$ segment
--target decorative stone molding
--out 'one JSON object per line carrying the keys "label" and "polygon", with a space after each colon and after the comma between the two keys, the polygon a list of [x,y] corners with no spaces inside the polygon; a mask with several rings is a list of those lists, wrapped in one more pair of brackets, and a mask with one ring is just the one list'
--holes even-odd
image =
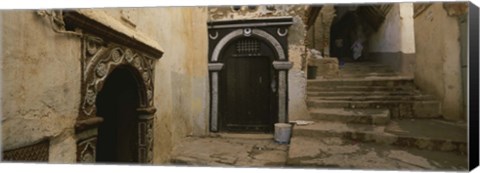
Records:
{"label": "decorative stone molding", "polygon": [[94,117],[92,118],[91,118],[83,120],[78,120],[75,125],[75,130],[76,132],[80,132],[90,128],[94,128],[98,127],[98,125],[102,123],[105,120],[101,117]]}
{"label": "decorative stone molding", "polygon": [[80,120],[95,116],[92,114],[96,111],[95,104],[96,96],[101,89],[109,73],[115,69],[115,67],[122,65],[130,65],[138,75],[143,84],[140,89],[145,91],[139,96],[142,98],[140,104],[141,107],[153,106],[153,82],[152,78],[154,73],[154,59],[146,55],[131,49],[113,43],[107,44],[100,38],[90,35],[84,37],[83,48],[82,68],[83,76],[82,84],[84,84],[82,88],[83,97],[82,100]]}
{"label": "decorative stone molding", "polygon": [[214,35],[209,34],[209,38],[213,40],[217,39],[218,37],[218,30],[217,33],[216,31]]}
{"label": "decorative stone molding", "polygon": [[211,71],[219,71],[223,68],[224,64],[222,63],[209,63],[208,65],[208,69]]}
{"label": "decorative stone molding", "polygon": [[[211,80],[210,91],[211,96],[210,123],[210,130],[214,132],[219,131],[219,97],[218,93],[219,89],[219,73],[224,67],[223,63],[219,63],[222,50],[230,43],[239,38],[244,37],[255,37],[271,46],[271,47],[276,55],[273,64],[278,73],[278,118],[279,122],[288,122],[287,109],[288,105],[287,94],[287,89],[288,81],[287,76],[288,70],[294,65],[290,62],[288,62],[287,41],[288,27],[293,23],[293,19],[290,17],[282,17],[280,18],[250,19],[240,20],[233,20],[211,21],[208,25],[210,39],[209,40],[211,45],[209,49],[210,55],[209,60],[210,82]],[[272,88],[277,88],[276,84],[274,81]],[[214,34],[215,38],[212,38],[212,34]]]}
{"label": "decorative stone molding", "polygon": [[217,71],[213,71],[211,75],[211,116],[210,120],[211,120],[210,124],[212,132],[213,131],[218,131],[218,84],[219,82],[218,77],[218,73]]}
{"label": "decorative stone molding", "polygon": [[274,61],[273,64],[274,68],[278,70],[287,70],[292,68],[293,67],[293,63],[289,61]]}
{"label": "decorative stone molding", "polygon": [[278,93],[278,122],[281,123],[287,123],[288,118],[287,115],[288,100],[287,99],[287,85],[288,87],[287,78],[287,71],[285,70],[281,70],[280,72],[279,70]]}
{"label": "decorative stone molding", "polygon": [[286,28],[285,27],[283,32],[281,32],[281,28],[278,28],[277,30],[277,34],[282,37],[286,36],[288,33],[288,29]]}
{"label": "decorative stone molding", "polygon": [[[245,36],[244,33],[244,29],[237,29],[224,36],[215,47],[212,53],[211,60],[213,62],[217,62],[219,59],[220,53],[221,51],[227,44],[228,43],[236,38],[243,36]],[[278,59],[281,60],[285,60],[286,58],[284,51],[284,49],[282,46],[275,37],[268,33],[260,29],[251,29],[251,32],[250,30],[252,36],[256,36],[267,40],[274,48],[275,50],[278,55]]]}
{"label": "decorative stone molding", "polygon": [[83,129],[80,131],[76,130],[77,134],[76,133],[77,143],[77,162],[84,163],[94,163],[96,160],[96,147],[97,141],[98,131],[97,127],[89,127],[91,128]]}
{"label": "decorative stone molding", "polygon": [[252,29],[250,28],[246,28],[244,29],[243,30],[243,34],[246,38],[247,37],[251,36],[252,32]]}
{"label": "decorative stone molding", "polygon": [[83,163],[95,163],[96,159],[96,148],[97,138],[96,136],[80,141],[77,145],[77,161]]}
{"label": "decorative stone molding", "polygon": [[138,157],[138,161],[142,163],[151,163],[153,154],[153,119],[155,111],[153,97],[154,99],[154,82],[155,62],[163,55],[163,51],[157,42],[137,31],[125,26],[118,21],[101,11],[83,9],[63,12],[63,19],[68,27],[77,31],[82,32],[82,47],[81,68],[82,72],[81,85],[81,99],[79,115],[75,125],[77,140],[77,161],[82,162],[95,162],[95,151],[97,139],[97,126],[104,120],[96,116],[96,97],[103,87],[105,81],[111,72],[119,66],[123,66],[132,72],[137,84],[139,92],[139,103],[137,123],[138,127]]}
{"label": "decorative stone molding", "polygon": [[139,137],[138,142],[138,159],[139,163],[152,163],[153,159],[153,140],[154,136],[153,131],[153,125],[154,115],[156,111],[157,110],[153,107],[149,107],[145,108],[138,108],[137,111],[139,115],[138,128],[138,133]]}
{"label": "decorative stone molding", "polygon": [[139,116],[138,129],[139,138],[138,139],[138,159],[139,163],[152,163],[153,157],[153,123],[154,115],[152,114],[148,114],[146,115],[141,115]]}

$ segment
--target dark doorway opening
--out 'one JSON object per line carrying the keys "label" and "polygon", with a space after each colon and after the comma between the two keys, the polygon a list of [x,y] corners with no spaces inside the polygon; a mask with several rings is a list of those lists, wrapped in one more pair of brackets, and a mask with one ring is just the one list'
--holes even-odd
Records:
{"label": "dark doorway opening", "polygon": [[[351,47],[355,39],[353,35],[355,32],[357,26],[356,25],[358,18],[355,13],[356,12],[351,11],[347,11],[341,16],[335,17],[333,22],[331,26],[330,38],[330,53],[332,57],[337,57],[341,61],[353,62],[352,56],[352,52]],[[337,11],[339,11],[338,9],[337,7]]]}
{"label": "dark doorway opening", "polygon": [[104,121],[98,128],[98,138],[96,150],[96,162],[102,162],[106,163],[110,162],[121,163],[134,163],[138,162],[137,154],[138,146],[138,137],[137,130],[138,114],[136,110],[139,106],[139,89],[134,74],[127,66],[119,66],[108,76],[101,91],[98,95],[96,100],[97,116],[103,117]]}
{"label": "dark doorway opening", "polygon": [[239,39],[226,46],[223,52],[221,60],[225,66],[220,75],[219,91],[220,127],[220,131],[239,132],[257,132],[268,133],[273,131],[273,125],[278,119],[276,110],[277,96],[276,92],[277,85],[276,72],[273,68],[272,64],[275,55],[273,49],[262,40],[250,37]]}

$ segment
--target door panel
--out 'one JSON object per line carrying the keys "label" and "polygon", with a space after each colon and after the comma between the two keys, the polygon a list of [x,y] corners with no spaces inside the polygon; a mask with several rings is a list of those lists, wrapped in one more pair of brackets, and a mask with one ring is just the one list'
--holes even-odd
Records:
{"label": "door panel", "polygon": [[270,78],[269,68],[265,69],[269,64],[268,58],[264,57],[237,57],[227,60],[227,66],[231,68],[226,69],[227,73],[227,104],[229,109],[226,115],[226,126],[231,129],[235,128],[239,128],[239,126],[244,126],[253,130],[264,128],[268,128],[270,117],[270,98],[269,94]]}
{"label": "door panel", "polygon": [[[224,131],[243,132],[272,132],[275,113],[272,110],[272,97],[274,93],[271,86],[273,77],[272,58],[266,55],[272,55],[270,49],[262,49],[263,52],[247,54],[238,54],[239,46],[231,46],[225,50],[224,58],[224,69],[221,74],[220,93],[219,92],[221,114],[220,121],[220,130]],[[265,45],[260,45],[261,48],[269,48]],[[247,43],[252,44],[252,42]]]}

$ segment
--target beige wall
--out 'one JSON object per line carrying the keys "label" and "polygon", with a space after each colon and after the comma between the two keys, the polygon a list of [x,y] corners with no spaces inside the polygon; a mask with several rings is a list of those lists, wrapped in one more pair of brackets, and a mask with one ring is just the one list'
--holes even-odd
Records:
{"label": "beige wall", "polygon": [[[52,31],[46,19],[39,16],[33,11],[1,11],[3,19],[1,26],[3,30],[1,39],[2,43],[2,113],[2,142],[3,150],[12,149],[33,143],[44,138],[51,138],[50,157],[50,162],[69,163],[74,162],[76,149],[73,128],[78,113],[80,101],[81,51],[80,39],[75,37],[56,33]],[[188,135],[201,135],[207,133],[208,108],[209,102],[208,96],[207,45],[207,31],[206,27],[207,11],[205,7],[179,8],[162,8],[118,9],[101,9],[109,15],[137,32],[141,32],[158,43],[165,51],[163,57],[157,61],[155,69],[155,93],[154,100],[157,110],[154,120],[154,163],[162,163],[168,161],[170,151],[179,139]],[[121,19],[122,15],[128,18],[136,27]]]}
{"label": "beige wall", "polygon": [[2,148],[6,150],[34,143],[46,138],[52,139],[51,143],[50,158],[53,162],[74,162],[74,157],[69,156],[76,151],[73,127],[79,109],[80,93],[80,56],[80,39],[74,37],[55,34],[46,24],[48,21],[39,16],[33,11],[2,11],[3,20],[1,25],[3,29],[2,38],[2,74],[3,78],[1,87],[2,97]]}
{"label": "beige wall", "polygon": [[372,34],[368,40],[368,49],[370,58],[390,66],[395,70],[402,73],[404,75],[413,76],[413,72],[415,68],[415,48],[414,37],[416,33],[414,32],[413,11],[413,3],[395,3],[386,16],[384,21],[378,30]]}
{"label": "beige wall", "polygon": [[247,6],[243,6],[239,11],[234,11],[231,6],[213,7],[209,8],[209,20],[232,19],[243,19],[262,18],[274,16],[292,16],[294,24],[289,28],[288,39],[289,45],[288,49],[289,55],[289,60],[293,62],[293,68],[289,70],[288,78],[289,82],[288,88],[289,100],[289,107],[288,105],[289,113],[289,120],[295,120],[308,118],[308,116],[305,99],[306,85],[306,75],[304,71],[306,68],[306,63],[305,38],[306,34],[305,25],[303,21],[303,17],[307,6],[295,5],[275,5],[275,10],[268,10],[266,6],[259,6],[253,10],[248,9]]}
{"label": "beige wall", "polygon": [[443,118],[456,120],[467,119],[463,113],[462,102],[463,98],[462,93],[460,62],[460,31],[458,18],[449,16],[443,7],[443,3],[435,3],[415,18],[415,33],[416,56],[415,83],[423,90],[428,93],[433,94],[439,98],[442,103]]}

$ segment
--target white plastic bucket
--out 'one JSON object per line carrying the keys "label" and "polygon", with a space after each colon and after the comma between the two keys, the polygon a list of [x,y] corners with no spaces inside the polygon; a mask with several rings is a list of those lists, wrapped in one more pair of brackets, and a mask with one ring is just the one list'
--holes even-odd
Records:
{"label": "white plastic bucket", "polygon": [[273,126],[275,126],[275,131],[274,138],[276,142],[283,144],[288,144],[290,140],[291,133],[291,129],[292,125],[287,123],[277,123]]}

